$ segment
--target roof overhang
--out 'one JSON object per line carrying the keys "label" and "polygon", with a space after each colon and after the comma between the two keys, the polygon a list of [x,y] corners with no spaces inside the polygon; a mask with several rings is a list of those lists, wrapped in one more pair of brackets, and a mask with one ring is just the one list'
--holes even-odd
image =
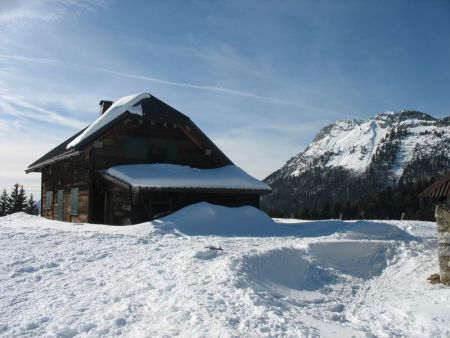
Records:
{"label": "roof overhang", "polygon": [[443,198],[450,197],[450,172],[447,173],[439,178],[432,184],[423,190],[420,194],[420,196],[424,197],[439,198]]}
{"label": "roof overhang", "polygon": [[101,176],[106,180],[124,188],[135,190],[177,192],[194,192],[225,193],[264,194],[271,191],[270,187],[265,183],[258,180],[248,174],[240,168],[233,165],[208,169],[193,168],[188,166],[156,163],[157,164],[140,164],[122,165],[116,166],[100,172]]}
{"label": "roof overhang", "polygon": [[123,181],[108,174],[104,172],[101,172],[100,175],[106,180],[110,182],[123,188],[128,189],[135,191],[162,192],[179,192],[202,193],[229,194],[250,194],[261,195],[271,192],[267,190],[249,189],[237,189],[215,188],[184,187],[147,187],[133,186],[128,183]]}
{"label": "roof overhang", "polygon": [[75,157],[79,156],[82,152],[80,151],[71,151],[71,152],[64,154],[36,164],[27,168],[25,171],[25,173],[35,172],[39,172],[41,168],[54,163],[57,162]]}

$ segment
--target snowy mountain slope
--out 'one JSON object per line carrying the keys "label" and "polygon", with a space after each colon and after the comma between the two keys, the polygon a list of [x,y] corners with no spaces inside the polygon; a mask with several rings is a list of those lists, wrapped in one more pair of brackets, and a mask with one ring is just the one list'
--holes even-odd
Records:
{"label": "snowy mountain slope", "polygon": [[[259,217],[251,227],[252,236],[240,237],[218,236],[214,221],[244,224],[252,221],[237,208],[225,212],[203,204],[182,215],[189,225],[210,223],[212,228],[208,236],[188,236],[181,233],[192,228],[177,217],[134,226],[115,227],[85,224],[74,225],[20,214],[0,218],[0,336],[11,337],[50,336],[71,337],[121,336],[126,337],[170,336],[193,337],[203,336],[314,337],[371,337],[375,336],[444,337],[450,335],[450,297],[445,287],[427,284],[426,277],[437,271],[435,222],[357,222],[327,221],[312,222],[276,219],[282,233],[291,228],[292,236],[270,237],[258,232]],[[208,207],[213,215],[198,217]],[[206,249],[211,245],[223,247],[223,251]],[[275,225],[263,220],[262,228]],[[387,231],[380,237],[380,227]]]}
{"label": "snowy mountain slope", "polygon": [[306,150],[300,153],[288,161],[285,166],[280,169],[280,176],[296,176],[314,167],[341,167],[359,173],[364,173],[377,158],[377,154],[383,153],[383,147],[396,147],[393,163],[386,163],[392,176],[398,180],[401,176],[404,168],[413,158],[425,155],[430,148],[446,152],[450,143],[450,124],[443,119],[436,119],[426,114],[412,111],[403,111],[398,113],[390,112],[382,113],[365,121],[355,119],[340,121],[323,128]]}
{"label": "snowy mountain slope", "polygon": [[[418,194],[432,179],[448,171],[450,167],[450,117],[438,119],[424,113],[413,111],[402,111],[397,113],[391,112],[382,113],[365,121],[354,119],[336,122],[322,129],[306,149],[286,162],[284,166],[267,177],[264,181],[271,186],[273,193],[263,196],[261,205],[264,210],[273,215],[291,216],[293,213],[306,218],[337,218],[342,211],[345,218],[399,218],[404,211],[412,219],[430,219],[432,213],[430,205],[420,205]],[[388,203],[382,203],[386,196],[396,198]],[[376,195],[384,191],[387,195],[382,198]],[[342,209],[347,204],[347,211]]]}

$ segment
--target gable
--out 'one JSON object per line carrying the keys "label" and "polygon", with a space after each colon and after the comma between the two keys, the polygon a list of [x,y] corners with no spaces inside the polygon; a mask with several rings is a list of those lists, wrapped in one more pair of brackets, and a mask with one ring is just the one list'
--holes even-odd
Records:
{"label": "gable", "polygon": [[185,165],[200,168],[214,168],[231,164],[230,160],[208,139],[203,138],[202,134],[196,133],[189,120],[177,123],[143,118],[131,115],[107,131],[96,140],[96,145],[91,151],[91,155],[95,160],[95,170],[103,170],[118,164],[161,163],[168,163]]}
{"label": "gable", "polygon": [[[26,172],[39,171],[41,167],[52,161],[56,161],[74,152],[82,150],[112,131],[118,126],[127,121],[141,121],[141,123],[151,129],[155,126],[160,126],[176,128],[192,143],[200,150],[209,152],[211,157],[216,166],[232,164],[230,159],[185,115],[150,94],[139,94],[132,96],[120,99],[92,124],[71,137],[34,162],[27,168]],[[126,103],[122,105],[122,110],[118,109],[121,101]],[[176,152],[172,142],[172,155]],[[115,114],[104,115],[113,112]]]}

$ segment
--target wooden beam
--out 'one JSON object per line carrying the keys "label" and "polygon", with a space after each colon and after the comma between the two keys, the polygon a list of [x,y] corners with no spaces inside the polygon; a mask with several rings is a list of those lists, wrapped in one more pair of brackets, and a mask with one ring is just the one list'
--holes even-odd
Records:
{"label": "wooden beam", "polygon": [[[198,139],[196,139],[194,135],[190,132],[191,130],[188,126],[181,124],[179,129],[183,132],[183,134],[189,138],[202,152],[204,155],[205,153],[205,149],[206,149]],[[220,160],[219,162],[214,156],[213,154],[209,156],[207,156],[214,164],[219,165],[220,165]]]}

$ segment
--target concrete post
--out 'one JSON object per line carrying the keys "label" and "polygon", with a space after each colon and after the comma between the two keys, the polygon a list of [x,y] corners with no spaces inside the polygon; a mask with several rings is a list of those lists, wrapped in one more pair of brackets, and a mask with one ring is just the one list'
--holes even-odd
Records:
{"label": "concrete post", "polygon": [[450,206],[442,204],[436,206],[435,212],[435,216],[437,221],[438,239],[438,253],[440,269],[440,282],[450,286]]}

